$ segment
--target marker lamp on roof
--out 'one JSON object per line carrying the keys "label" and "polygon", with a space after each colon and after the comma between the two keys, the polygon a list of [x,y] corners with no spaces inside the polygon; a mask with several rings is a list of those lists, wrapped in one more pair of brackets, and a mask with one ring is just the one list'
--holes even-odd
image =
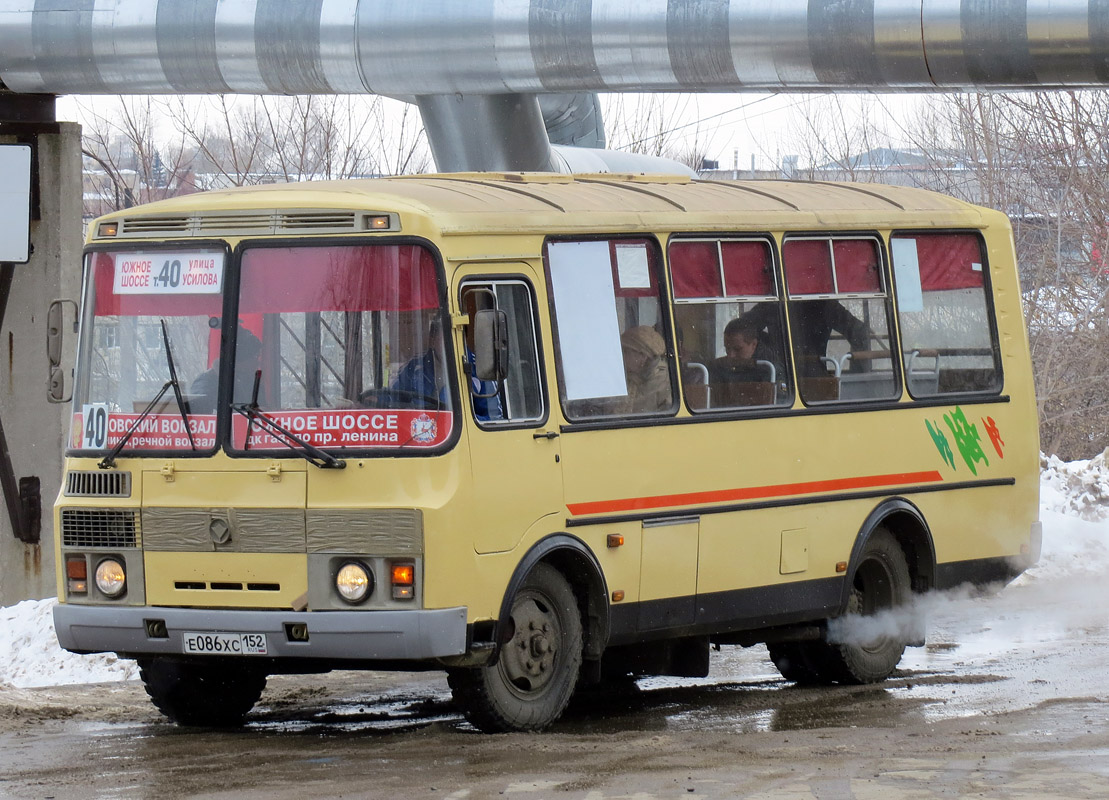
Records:
{"label": "marker lamp on roof", "polygon": [[114,237],[118,235],[118,222],[105,222],[99,224],[97,231],[97,236],[100,238]]}

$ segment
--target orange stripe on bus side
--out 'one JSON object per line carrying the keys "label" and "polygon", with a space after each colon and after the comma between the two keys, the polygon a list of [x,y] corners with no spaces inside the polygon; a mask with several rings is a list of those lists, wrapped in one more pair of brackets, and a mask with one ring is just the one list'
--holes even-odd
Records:
{"label": "orange stripe on bus side", "polygon": [[688,506],[830,492],[879,487],[895,487],[913,484],[942,482],[943,476],[937,471],[920,472],[857,477],[789,484],[742,488],[649,497],[630,498],[568,504],[569,513],[576,515],[643,510],[679,506]]}

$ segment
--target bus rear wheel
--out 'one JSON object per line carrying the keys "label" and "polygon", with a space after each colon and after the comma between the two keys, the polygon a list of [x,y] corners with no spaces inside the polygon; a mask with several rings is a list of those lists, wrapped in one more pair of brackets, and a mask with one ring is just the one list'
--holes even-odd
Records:
{"label": "bus rear wheel", "polygon": [[448,670],[448,681],[455,701],[472,725],[485,732],[532,731],[547,727],[562,714],[576,686],[581,664],[583,639],[581,613],[574,592],[564,577],[552,566],[541,562],[532,569],[512,600],[507,640],[500,648],[497,661],[487,667]]}
{"label": "bus rear wheel", "polygon": [[151,700],[161,713],[176,723],[183,726],[230,727],[241,725],[244,717],[254,706],[266,685],[267,674],[237,662],[219,661],[198,663],[189,661],[166,659],[139,660],[140,677]]}
{"label": "bus rear wheel", "polygon": [[771,657],[784,678],[800,684],[864,684],[884,680],[897,668],[909,638],[910,621],[892,617],[872,625],[858,618],[874,617],[908,607],[911,597],[911,580],[905,555],[893,535],[883,528],[875,531],[865,545],[855,574],[842,624],[833,624],[834,636],[818,641],[787,642],[768,646]]}

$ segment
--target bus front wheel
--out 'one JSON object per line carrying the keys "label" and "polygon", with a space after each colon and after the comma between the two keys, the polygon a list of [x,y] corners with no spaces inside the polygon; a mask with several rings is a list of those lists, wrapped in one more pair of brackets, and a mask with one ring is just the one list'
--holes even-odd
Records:
{"label": "bus front wheel", "polygon": [[884,680],[896,669],[910,637],[908,632],[916,629],[909,606],[911,598],[911,579],[905,555],[894,536],[883,528],[874,532],[865,545],[853,579],[845,615],[831,623],[824,640],[779,643],[767,646],[772,659],[785,679],[804,684],[830,683],[863,684]]}
{"label": "bus front wheel", "polygon": [[260,697],[266,683],[266,673],[231,661],[196,662],[167,659],[144,659],[139,661],[140,677],[151,700],[161,713],[179,725],[211,727],[238,727]]}
{"label": "bus front wheel", "polygon": [[512,600],[508,634],[495,663],[485,667],[448,670],[448,681],[455,701],[472,725],[485,732],[528,731],[540,730],[554,722],[564,710],[576,686],[581,663],[583,638],[581,614],[577,600],[569,583],[554,567],[541,562],[532,569]]}

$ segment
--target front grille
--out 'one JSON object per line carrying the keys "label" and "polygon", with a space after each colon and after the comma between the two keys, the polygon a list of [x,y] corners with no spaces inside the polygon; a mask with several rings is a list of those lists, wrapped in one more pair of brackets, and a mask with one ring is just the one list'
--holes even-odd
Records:
{"label": "front grille", "polygon": [[133,548],[139,545],[139,527],[137,515],[133,510],[99,509],[61,509],[62,543],[66,548],[97,549]]}
{"label": "front grille", "polygon": [[64,496],[94,497],[129,497],[131,493],[131,473],[127,472],[107,471],[70,471],[67,475]]}

